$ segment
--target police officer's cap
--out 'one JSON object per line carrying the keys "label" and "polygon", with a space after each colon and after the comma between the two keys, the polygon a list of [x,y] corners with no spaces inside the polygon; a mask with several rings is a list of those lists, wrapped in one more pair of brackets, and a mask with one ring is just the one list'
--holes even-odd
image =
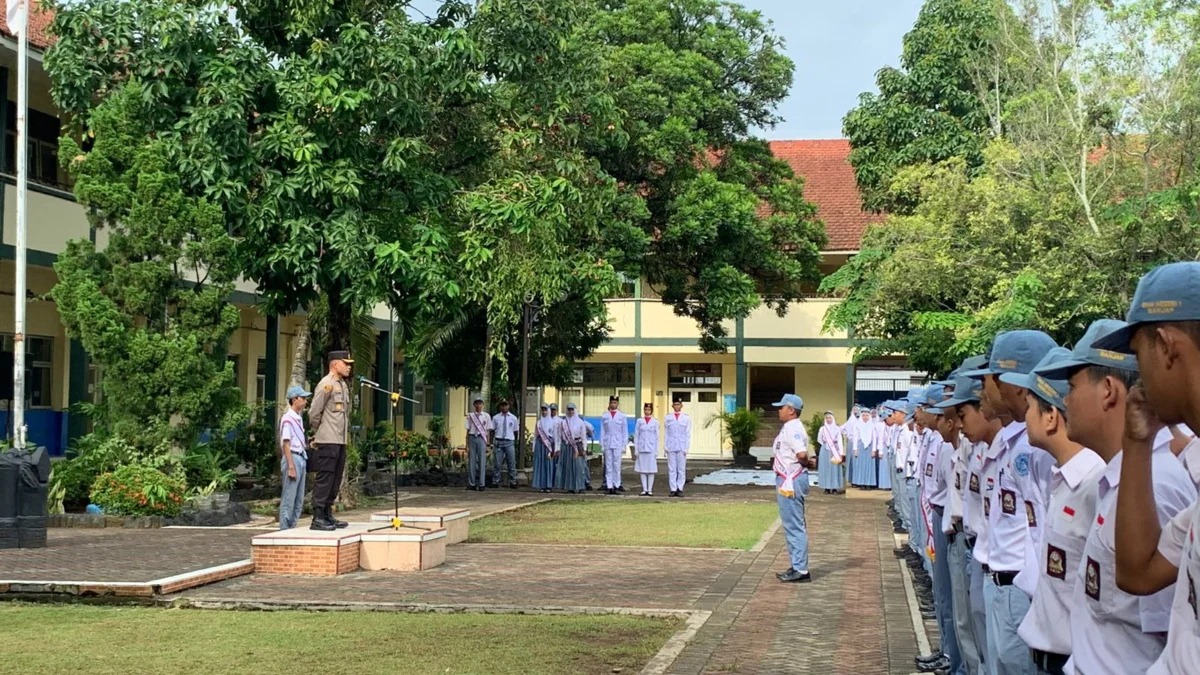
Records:
{"label": "police officer's cap", "polygon": [[328,355],[327,361],[331,362],[334,361],[342,361],[350,366],[355,362],[351,357],[350,352],[345,350],[335,350],[329,352]]}

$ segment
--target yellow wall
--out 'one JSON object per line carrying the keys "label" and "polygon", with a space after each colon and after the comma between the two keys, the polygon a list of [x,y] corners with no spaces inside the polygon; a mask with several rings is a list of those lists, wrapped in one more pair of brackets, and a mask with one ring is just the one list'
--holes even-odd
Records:
{"label": "yellow wall", "polygon": [[785,315],[780,318],[772,308],[761,306],[752,312],[743,323],[744,337],[749,338],[796,338],[829,339],[846,338],[846,333],[842,331],[826,334],[821,332],[825,313],[836,302],[828,299],[810,299],[802,302],[790,304]]}
{"label": "yellow wall", "polygon": [[803,364],[796,367],[795,372],[796,387],[795,392],[803,398],[805,405],[803,417],[806,422],[814,414],[822,414],[827,410],[832,410],[840,424],[844,422],[849,412],[846,405],[846,365],[825,365]]}
{"label": "yellow wall", "polygon": [[[31,189],[27,193],[27,222],[28,244],[29,249],[57,253],[62,252],[69,239],[88,239],[90,228],[83,209],[76,203],[58,196],[48,195]],[[16,245],[16,187],[11,185],[4,185],[4,244]]]}

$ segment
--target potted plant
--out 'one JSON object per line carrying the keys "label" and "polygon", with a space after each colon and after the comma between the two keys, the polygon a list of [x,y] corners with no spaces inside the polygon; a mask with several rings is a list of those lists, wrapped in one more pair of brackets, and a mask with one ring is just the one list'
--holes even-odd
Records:
{"label": "potted plant", "polygon": [[731,412],[721,413],[710,418],[706,424],[706,428],[717,422],[721,425],[723,433],[729,440],[733,450],[735,467],[744,468],[755,468],[757,461],[750,451],[763,424],[761,411],[741,408]]}

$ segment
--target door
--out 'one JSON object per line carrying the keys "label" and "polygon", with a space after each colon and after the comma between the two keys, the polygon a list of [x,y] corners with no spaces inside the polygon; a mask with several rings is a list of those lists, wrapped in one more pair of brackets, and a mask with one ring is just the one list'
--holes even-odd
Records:
{"label": "door", "polygon": [[706,428],[709,420],[720,413],[720,392],[716,390],[690,389],[671,389],[670,394],[670,401],[679,400],[683,402],[683,409],[692,419],[692,436],[689,456],[700,457],[718,457],[722,455],[721,425],[715,422]]}

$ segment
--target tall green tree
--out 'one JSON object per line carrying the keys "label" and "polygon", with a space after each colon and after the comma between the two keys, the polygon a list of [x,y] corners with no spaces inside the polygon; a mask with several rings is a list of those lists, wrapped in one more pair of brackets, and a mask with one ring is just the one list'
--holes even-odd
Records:
{"label": "tall green tree", "polygon": [[701,331],[700,346],[708,352],[725,349],[723,321],[746,316],[764,301],[781,313],[821,278],[816,264],[825,239],[813,206],[803,199],[802,182],[751,133],[756,128],[769,128],[778,121],[776,109],[791,85],[793,64],[783,53],[783,42],[761,14],[722,0],[605,0],[589,28],[603,61],[617,106],[626,113],[624,128],[629,138],[603,139],[588,150],[620,184],[625,195],[645,208],[637,230],[623,229],[611,234],[614,266],[632,276],[640,275],[679,315],[695,319]]}
{"label": "tall green tree", "polygon": [[911,31],[904,36],[899,68],[883,67],[876,75],[877,92],[862,93],[858,105],[844,116],[843,129],[852,146],[850,159],[866,209],[898,213],[910,211],[914,205],[913,197],[891,190],[891,182],[901,168],[961,157],[972,170],[980,166],[989,135],[999,134],[1002,114],[995,109],[1002,94],[1000,64],[991,59],[1000,26],[1000,17],[1009,12],[1002,0],[928,0],[923,6]]}
{"label": "tall green tree", "polygon": [[189,196],[183,188],[167,142],[147,139],[150,127],[137,85],[125,84],[92,110],[87,122],[95,141],[85,150],[69,137],[61,145],[75,182],[75,192],[92,225],[108,239],[103,251],[87,240],[71,241],[53,266],[59,279],[51,293],[69,337],[78,339],[102,373],[103,402],[101,416],[110,432],[145,450],[168,444],[187,447],[205,430],[226,430],[245,419],[246,411],[223,347],[240,322],[239,313],[227,300],[236,279],[233,238],[228,235],[222,208],[202,197]]}

